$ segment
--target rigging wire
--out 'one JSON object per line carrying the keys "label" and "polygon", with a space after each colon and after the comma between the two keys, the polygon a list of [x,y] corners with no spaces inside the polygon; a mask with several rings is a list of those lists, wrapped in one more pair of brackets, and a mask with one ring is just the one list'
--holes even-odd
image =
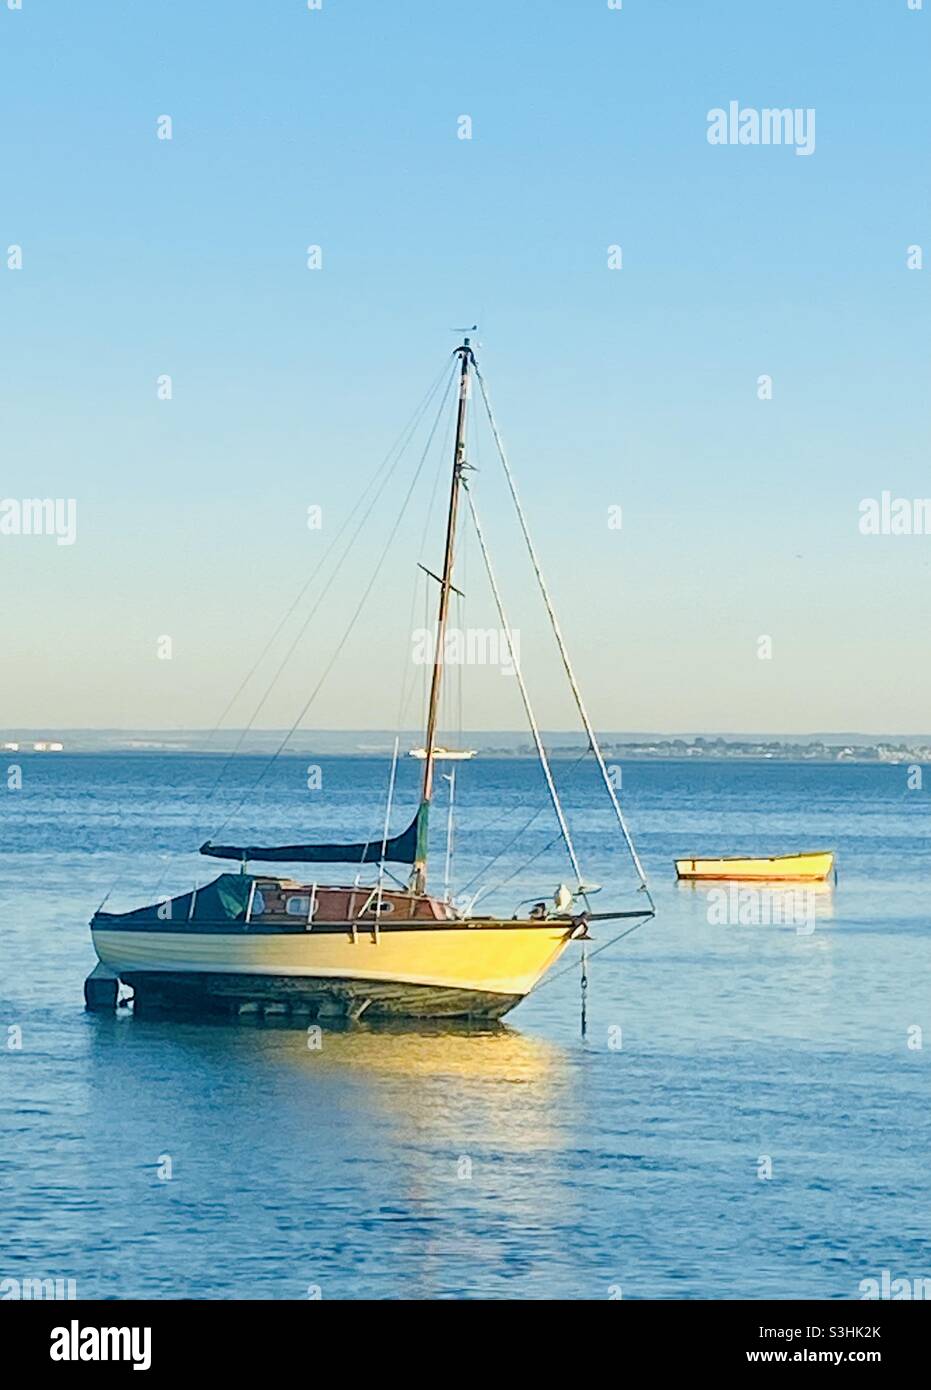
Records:
{"label": "rigging wire", "polygon": [[[519,867],[492,886],[486,893],[495,893],[519,876],[533,863],[552,848],[561,838],[559,831],[554,837],[522,863]],[[539,809],[536,815],[540,814]]]}
{"label": "rigging wire", "polygon": [[[524,824],[466,884],[460,891],[465,894],[501,858],[518,842],[546,808],[545,802],[535,810]],[[527,867],[537,858],[542,851],[538,851],[521,865],[515,872],[495,885],[490,891],[496,891]],[[587,748],[572,765],[563,779],[564,784],[568,783],[575,771],[588,755]],[[497,822],[502,820],[509,814],[506,806],[501,814],[485,828],[486,831],[493,828]],[[561,837],[557,835],[545,848],[548,848]]]}
{"label": "rigging wire", "polygon": [[[374,587],[388,553],[394,541],[395,533],[405,513],[418,481],[445,407],[454,376],[451,371],[448,383],[419,461],[393,525],[389,530],[387,539],[364,591],[337,646],[318,681],[296,718],[272,755],[266,762],[260,774],[214,833],[214,837],[222,832],[265,778],[290,741],[322,687],[346,644]],[[315,611],[315,607],[291,648],[302,635]]]}
{"label": "rigging wire", "polygon": [[[426,554],[427,542],[439,487],[440,478],[445,474],[442,466],[436,469],[426,513],[418,558],[418,568],[422,574],[422,563]],[[397,730],[400,735],[404,716],[412,700],[417,680],[416,668],[411,670],[410,677],[410,688],[408,688],[408,667],[406,661],[402,668]],[[429,576],[423,574],[424,594],[424,631],[429,632],[430,596]],[[413,586],[409,622],[409,629],[413,632],[414,616],[418,594],[419,575]],[[441,456],[450,451],[447,447],[451,441],[455,421],[451,414],[444,437]],[[427,688],[428,664],[422,663],[422,701],[425,712],[427,700]]]}
{"label": "rigging wire", "polygon": [[640,880],[640,887],[652,907],[653,903],[643,867],[629,831],[577,681],[529,530],[503,444],[493,413],[487,388],[481,372],[476,363],[475,370],[492,433],[503,468],[522,532],[579,714],[588,737],[629,853]]}
{"label": "rigging wire", "polygon": [[[205,743],[209,746],[237,701],[336,548],[375,484],[393,473],[450,368],[448,363],[444,363],[391,446],[375,468],[349,512],[304,582],[207,736]],[[202,801],[198,802],[191,824],[193,830],[205,809],[213,800],[269,692],[265,695],[223,763],[218,776]],[[153,890],[153,896],[158,892],[167,872],[167,864],[163,869]],[[356,535],[371,512],[371,505],[364,516]],[[338,569],[349,549],[336,564]],[[178,784],[176,779],[169,789],[173,791]]]}
{"label": "rigging wire", "polygon": [[[593,951],[587,954],[587,963],[642,927],[655,916],[654,912],[645,913],[642,920],[627,928],[616,936]],[[577,967],[573,964],[561,970],[538,981],[528,993],[533,994],[545,986],[552,983],[566,975],[575,971]]]}
{"label": "rigging wire", "polygon": [[396,452],[399,460],[443,380],[448,367],[445,363],[396,439],[374,471],[331,541],[265,644],[258,656],[230,699],[207,739],[208,744],[221,726],[252,677],[259,668],[276,640],[337,545],[363,503],[368,492],[374,485]]}
{"label": "rigging wire", "polygon": [[[348,556],[358,540],[367,521],[394,473],[416,427],[442,383],[442,373],[420,411],[400,451],[391,466],[383,475],[347,545],[338,559],[334,568],[284,655],[233,748],[226,758],[213,788],[207,799],[208,803],[223,781],[227,771],[239,752],[254,723],[337,577]],[[450,390],[454,373],[450,367],[446,388],[440,406],[441,413]],[[340,529],[339,536],[345,532],[355,508]],[[339,535],[327,550],[327,555],[331,554]],[[435,423],[428,439],[428,449],[436,427]]]}
{"label": "rigging wire", "polygon": [[583,879],[570,833],[553,779],[549,763],[532,708],[512,638],[512,633],[499,591],[472,494],[468,484],[464,482],[463,487],[502,627],[506,635],[509,653],[530,727],[547,784],[553,806],[579,890],[583,890]]}
{"label": "rigging wire", "polygon": [[[217,777],[203,799],[197,803],[191,826],[192,831],[216,795],[276,682],[360,534],[375,505],[397,467],[441,386],[447,378],[446,395],[454,375],[455,357],[443,364],[392,444],[372,472],[353,505],[249,669],[206,738],[209,745],[316,579],[322,571],[374,488],[376,489],[334,570],[245,727],[224,760]],[[153,891],[153,896],[158,892],[169,870],[165,864]]]}

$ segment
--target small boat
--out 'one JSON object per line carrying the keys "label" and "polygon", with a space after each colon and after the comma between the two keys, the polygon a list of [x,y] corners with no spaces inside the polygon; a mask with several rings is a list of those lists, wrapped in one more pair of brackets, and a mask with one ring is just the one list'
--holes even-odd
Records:
{"label": "small boat", "polygon": [[[307,1010],[315,1017],[500,1018],[535,988],[572,941],[587,939],[589,923],[655,915],[645,876],[577,684],[532,543],[469,338],[453,354],[445,400],[459,390],[442,574],[429,576],[440,584],[434,657],[423,746],[413,752],[423,760],[418,800],[405,817],[406,829],[388,834],[399,754],[396,739],[384,811],[371,805],[354,843],[297,843],[267,846],[248,835],[236,843],[205,842],[199,851],[207,857],[237,862],[240,867],[186,893],[128,912],[96,911],[90,926],[101,969],[133,989],[136,1008],[179,1006],[237,1011],[257,1008]],[[445,636],[450,605],[460,503],[467,504],[549,795],[572,872],[571,883],[521,899],[511,915],[474,915],[477,893],[457,899],[450,890],[455,769],[442,777],[451,784],[443,893],[427,889],[428,821],[437,783],[437,760],[471,758],[473,750],[444,749],[437,738]],[[639,882],[640,902],[633,910],[590,911],[589,896],[595,889],[583,877],[524,680],[475,507],[465,441],[474,375],[582,724]],[[354,875],[330,885],[318,882],[317,865],[355,866]],[[309,881],[269,873],[272,864],[313,865]],[[410,872],[405,884],[387,867],[400,864]],[[373,883],[360,881],[366,865],[375,870]]]}
{"label": "small boat", "polygon": [[828,878],[834,867],[834,851],[814,851],[787,855],[764,857],[736,857],[679,859],[675,861],[677,877],[682,880],[822,881]]}
{"label": "small boat", "polygon": [[[450,749],[443,747],[436,747],[433,751],[434,760],[453,761],[460,761],[469,760],[475,757],[477,750],[465,749]],[[410,750],[409,756],[419,760],[425,760],[427,756],[427,751],[423,746]]]}

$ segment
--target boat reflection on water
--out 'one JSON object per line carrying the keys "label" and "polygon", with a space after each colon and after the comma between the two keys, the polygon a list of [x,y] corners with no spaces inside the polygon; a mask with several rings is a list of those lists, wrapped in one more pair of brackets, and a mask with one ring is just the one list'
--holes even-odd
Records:
{"label": "boat reflection on water", "polygon": [[801,934],[811,934],[816,928],[833,923],[835,915],[835,885],[830,881],[807,881],[791,883],[777,880],[764,880],[752,882],[729,880],[713,882],[679,878],[675,884],[676,892],[686,898],[692,896],[696,908],[711,926],[748,927],[760,926],[789,928]]}
{"label": "boat reflection on water", "polygon": [[[277,1124],[307,1123],[317,1134],[337,1116],[350,1124],[355,1111],[363,1124],[389,1125],[403,1143],[405,1126],[430,1126],[433,1146],[460,1145],[467,1136],[486,1147],[528,1150],[550,1143],[574,1113],[568,1054],[555,1043],[526,1035],[503,1023],[405,1020],[375,1024],[337,1022],[297,1025],[293,1017],[240,1018],[235,1024],[213,1018],[193,1019],[134,1017],[130,1011],[118,1019],[98,1019],[102,1074],[112,1094],[133,1085],[156,1063],[163,1082],[158,1099],[167,1103],[173,1089],[185,1088],[185,1077],[197,1077],[209,1089],[235,1081],[224,1101],[230,1123],[252,1129],[259,1111],[282,1106]],[[116,1031],[122,1041],[114,1056],[104,1035]]]}
{"label": "boat reflection on water", "polygon": [[[99,1236],[116,1243],[127,1228],[150,1230],[191,1258],[190,1289],[225,1289],[233,1274],[203,1262],[212,1245],[249,1270],[249,1297],[307,1298],[307,1286],[319,1285],[324,1298],[466,1296],[512,1290],[515,1271],[530,1289],[539,1250],[551,1240],[554,1219],[574,1231],[584,1219],[584,1185],[575,1184],[570,1159],[584,1126],[571,1051],[503,1025],[411,1024],[298,1028],[286,1018],[235,1024],[122,1015],[94,1016],[84,1106],[86,1132],[108,1136],[92,1179],[106,1213]],[[171,1161],[172,1181],[157,1182],[152,1166]]]}
{"label": "boat reflection on water", "polygon": [[[376,1107],[396,1127],[429,1125],[432,1145],[461,1144],[468,1138],[486,1148],[529,1151],[551,1144],[572,1106],[565,1055],[559,1047],[540,1038],[530,1037],[505,1024],[431,1023],[400,1023],[379,1025],[349,1024],[320,1030],[311,1025],[281,1057],[311,1081],[328,1080],[342,1087],[345,1095]],[[284,1038],[289,1030],[272,1029]]]}
{"label": "boat reflection on water", "polygon": [[573,1092],[567,1054],[557,1046],[500,1024],[479,1028],[474,1026],[348,1029],[326,1034],[318,1054],[306,1053],[297,1066],[315,1089],[324,1072],[338,1083],[345,1102],[370,1125],[378,1153],[384,1144],[395,1160],[374,1198],[390,1225],[385,1234],[407,1248],[411,1276],[405,1297],[468,1296],[476,1291],[478,1271],[504,1294],[514,1271],[531,1280],[534,1250],[557,1212],[573,1228],[584,1220],[584,1188],[567,1179],[566,1155],[574,1150],[584,1120]]}
{"label": "boat reflection on water", "polygon": [[541,1039],[529,1037],[503,1023],[429,1022],[415,1023],[401,1021],[376,1025],[346,1024],[320,1030],[320,1051],[313,1051],[314,1029],[308,1030],[310,1065],[327,1068],[362,1068],[371,1076],[379,1073],[420,1079],[443,1078],[514,1084],[541,1083],[552,1077],[562,1056],[561,1049]]}

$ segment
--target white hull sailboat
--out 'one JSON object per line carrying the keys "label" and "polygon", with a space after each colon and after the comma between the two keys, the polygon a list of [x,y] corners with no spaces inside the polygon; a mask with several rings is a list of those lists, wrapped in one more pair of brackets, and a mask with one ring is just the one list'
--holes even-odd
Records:
{"label": "white hull sailboat", "polygon": [[[229,845],[205,842],[203,855],[239,862],[239,869],[190,892],[124,914],[98,910],[91,922],[93,943],[103,970],[133,990],[137,1008],[184,1007],[235,1011],[255,1007],[282,1007],[320,1017],[500,1018],[533,990],[573,940],[588,939],[590,921],[652,917],[653,904],[558,627],[469,338],[456,349],[458,389],[454,451],[436,629],[436,644],[422,750],[423,770],[419,806],[407,829],[391,837],[387,832],[397,763],[396,748],[383,833],[354,844]],[[548,790],[573,870],[574,884],[512,917],[478,915],[427,889],[428,822],[437,760],[472,756],[444,749],[437,741],[444,644],[450,605],[458,515],[465,494]],[[573,695],[646,901],[632,910],[594,913],[530,703],[467,478],[466,431],[473,375],[479,382],[488,417]],[[297,879],[260,870],[266,864],[356,865],[356,881],[347,887]],[[364,865],[377,866],[376,882],[366,886],[358,881]],[[402,886],[386,866],[406,865],[410,880]]]}
{"label": "white hull sailboat", "polygon": [[[477,750],[465,749],[449,749],[441,746],[433,749],[433,756],[435,761],[468,761],[475,757]],[[423,761],[427,758],[427,750],[422,747],[411,749],[408,756]]]}

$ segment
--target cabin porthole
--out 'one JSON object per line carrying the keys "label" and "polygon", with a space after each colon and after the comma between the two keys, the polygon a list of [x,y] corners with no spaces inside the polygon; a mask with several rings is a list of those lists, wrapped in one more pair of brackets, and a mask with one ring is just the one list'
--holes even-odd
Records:
{"label": "cabin porthole", "polygon": [[310,899],[309,895],[295,895],[290,896],[286,899],[285,910],[287,915],[300,917],[306,920],[310,910]]}

